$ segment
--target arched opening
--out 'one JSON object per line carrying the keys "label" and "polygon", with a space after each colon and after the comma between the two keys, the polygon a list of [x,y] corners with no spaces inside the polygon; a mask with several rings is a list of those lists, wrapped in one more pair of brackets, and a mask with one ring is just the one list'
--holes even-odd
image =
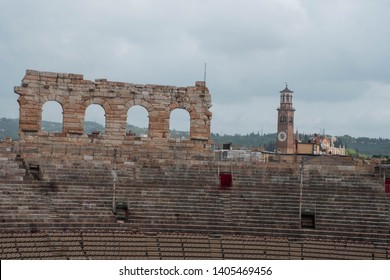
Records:
{"label": "arched opening", "polygon": [[63,110],[62,106],[59,102],[55,101],[46,101],[42,107],[42,115],[41,130],[46,132],[59,133],[63,131]]}
{"label": "arched opening", "polygon": [[136,106],[133,106],[128,110],[127,117],[126,131],[126,135],[134,136],[147,137],[148,133],[149,121],[149,114],[145,107],[138,105],[134,105]]}
{"label": "arched opening", "polygon": [[187,139],[189,138],[190,126],[190,115],[188,111],[184,109],[173,109],[170,115],[170,125],[169,123],[170,138],[176,138]]}
{"label": "arched opening", "polygon": [[87,108],[85,112],[84,123],[84,133],[98,135],[104,132],[105,130],[106,117],[104,108],[100,105],[96,104],[92,104],[87,107]]}

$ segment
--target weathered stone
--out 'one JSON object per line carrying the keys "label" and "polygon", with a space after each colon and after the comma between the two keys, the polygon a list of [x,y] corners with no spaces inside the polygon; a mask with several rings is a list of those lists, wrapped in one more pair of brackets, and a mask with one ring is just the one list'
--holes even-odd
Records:
{"label": "weathered stone", "polygon": [[[184,148],[189,152],[206,155],[210,153],[210,125],[212,113],[208,110],[211,106],[211,97],[208,90],[202,82],[196,82],[196,86],[184,87],[166,86],[149,84],[145,85],[108,81],[104,79],[98,79],[93,82],[83,79],[83,75],[63,73],[41,72],[28,69],[20,87],[15,87],[15,92],[19,95],[20,115],[19,132],[21,141],[24,146],[32,147],[38,142],[43,145],[38,150],[46,146],[58,148],[60,144],[71,145],[71,149],[77,149],[77,146],[88,146],[93,145],[94,152],[99,153],[99,145],[106,147],[122,147],[136,149],[131,153],[152,153],[156,151],[172,151],[185,143],[181,141],[169,143],[170,112],[178,107],[186,110],[190,113],[190,139],[201,139],[206,141],[206,145],[198,145],[195,140],[187,140]],[[144,107],[149,114],[148,138],[132,138],[126,135],[127,110],[136,105]],[[57,134],[41,132],[42,108],[46,101],[56,101],[63,107],[63,132]],[[106,120],[106,131],[101,133],[97,138],[90,138],[84,132],[85,109],[92,104],[99,104],[105,110]]]}

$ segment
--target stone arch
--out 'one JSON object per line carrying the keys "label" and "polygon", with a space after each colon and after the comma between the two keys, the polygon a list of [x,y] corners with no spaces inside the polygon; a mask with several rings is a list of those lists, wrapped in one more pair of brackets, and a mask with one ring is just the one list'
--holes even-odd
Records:
{"label": "stone arch", "polygon": [[[64,107],[59,101],[53,100],[49,100],[45,102],[44,102],[41,108],[41,123],[40,130],[43,131],[47,132],[51,131],[59,133],[59,132],[63,132],[64,128]],[[51,130],[54,128],[48,128],[43,126],[43,121],[47,120],[45,121],[50,121],[59,122],[60,124],[60,129],[55,131]],[[50,113],[51,117],[50,118],[46,118],[46,112]],[[60,119],[56,118],[60,115]],[[59,109],[58,113],[57,109]],[[56,108],[53,107],[58,107]]]}
{"label": "stone arch", "polygon": [[107,127],[109,127],[110,118],[109,117],[112,112],[110,104],[105,100],[99,97],[92,97],[92,98],[85,100],[82,104],[80,108],[80,109],[83,114],[82,123],[83,130],[85,133],[85,124],[86,112],[87,108],[91,105],[99,105],[103,108],[104,112],[105,121],[104,126],[105,131],[103,132],[107,132]]}
{"label": "stone arch", "polygon": [[[141,136],[145,134],[148,135],[149,121],[149,113],[145,107],[141,105],[132,105],[128,110],[126,114],[126,135],[131,136]],[[139,130],[128,129],[127,125],[131,125],[139,128]]]}
{"label": "stone arch", "polygon": [[[83,121],[84,119],[83,129],[84,133],[93,133],[95,132],[104,133],[106,132],[107,124],[107,115],[105,110],[103,106],[99,104],[95,103],[91,103],[93,104],[88,105],[84,112],[84,116]],[[88,127],[86,123],[87,121],[91,122],[95,122],[99,125],[90,126]],[[103,125],[103,129],[100,129],[99,124],[100,125]],[[102,114],[104,119],[102,121],[101,118]],[[94,118],[90,117],[94,116]],[[91,115],[94,114],[96,115]]]}
{"label": "stone arch", "polygon": [[46,95],[41,95],[40,98],[40,107],[41,107],[47,102],[51,101],[55,101],[59,103],[64,110],[64,104],[67,103],[64,99],[64,98],[60,96],[53,93]]}
{"label": "stone arch", "polygon": [[187,111],[191,114],[191,111],[194,111],[194,109],[191,105],[187,104],[180,104],[176,102],[175,102],[171,104],[170,103],[169,110],[171,112],[176,109],[183,109]]}
{"label": "stone arch", "polygon": [[[195,114],[195,110],[190,105],[186,104],[180,104],[176,102],[169,106],[169,129],[170,135],[172,138],[183,137],[189,139],[191,135],[191,131],[193,127],[193,121],[192,121]],[[176,130],[175,129],[176,125],[174,126],[172,125],[172,121],[178,121],[172,119],[172,113],[176,110],[182,110],[187,112],[189,117],[188,124],[188,129],[184,123],[180,119],[181,125],[179,123],[179,129],[177,130],[184,131],[188,130],[188,135],[172,135],[172,129]]]}
{"label": "stone arch", "polygon": [[127,128],[128,114],[132,107],[136,106],[140,106],[144,108],[146,110],[148,119],[147,128],[147,135],[150,136],[151,132],[151,116],[153,113],[154,109],[153,105],[149,102],[143,99],[135,99],[128,101],[124,106],[123,114],[125,117],[125,124],[121,131],[126,131],[126,135],[128,133]]}
{"label": "stone arch", "polygon": [[85,112],[85,111],[90,105],[95,104],[102,106],[105,112],[105,114],[110,114],[111,112],[111,108],[110,104],[106,101],[104,99],[100,98],[93,97],[93,98],[85,100],[82,104],[80,108],[81,111]]}
{"label": "stone arch", "polygon": [[148,112],[149,115],[153,110],[153,105],[149,102],[145,100],[139,99],[134,99],[132,100],[127,102],[124,107],[126,112],[132,107],[137,105],[140,106],[144,107]]}
{"label": "stone arch", "polygon": [[64,104],[66,104],[66,101],[60,96],[56,94],[52,93],[51,94],[45,95],[40,95],[38,105],[39,109],[38,113],[39,113],[38,117],[39,131],[43,131],[42,123],[43,119],[43,107],[49,102],[55,102],[61,106],[62,112],[61,110],[62,117],[61,121],[62,125],[61,132],[63,132],[65,124],[64,123],[64,119],[65,109]]}

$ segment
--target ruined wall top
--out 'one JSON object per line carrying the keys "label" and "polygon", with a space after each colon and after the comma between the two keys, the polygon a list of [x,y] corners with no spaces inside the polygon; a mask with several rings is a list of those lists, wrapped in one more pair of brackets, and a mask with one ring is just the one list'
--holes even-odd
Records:
{"label": "ruined wall top", "polygon": [[212,113],[208,110],[212,106],[210,93],[204,82],[196,82],[194,86],[181,87],[162,85],[129,83],[108,81],[107,79],[85,80],[82,74],[43,72],[32,70],[27,70],[20,86],[16,86],[14,90],[19,96],[18,102],[20,107],[19,129],[20,139],[25,139],[29,137],[39,137],[44,135],[41,129],[42,115],[42,106],[49,101],[57,101],[63,108],[63,137],[75,136],[87,138],[84,132],[85,111],[89,105],[94,104],[100,105],[105,110],[106,123],[103,138],[119,145],[126,141],[126,126],[128,110],[133,106],[140,105],[147,110],[149,119],[148,134],[149,139],[170,139],[169,128],[170,113],[175,109],[185,109],[190,114],[190,133],[189,140],[204,141],[208,142],[210,138],[210,125]]}
{"label": "ruined wall top", "polygon": [[[35,88],[43,87],[48,90],[47,86],[53,86],[54,89],[63,90],[74,90],[79,89],[84,90],[85,88],[103,91],[108,89],[111,93],[115,91],[121,92],[126,91],[126,93],[135,93],[141,89],[159,89],[162,91],[176,91],[182,93],[193,87],[179,87],[167,85],[145,84],[139,84],[122,82],[110,81],[106,79],[95,79],[95,81],[85,80],[82,74],[47,72],[32,70],[26,70],[26,74],[22,81],[22,87]],[[211,99],[207,88],[204,88],[205,84],[203,81],[197,81],[194,87],[202,87],[202,91],[208,98],[209,105],[211,108]],[[23,94],[18,91],[21,87],[15,87],[15,92],[19,94]],[[132,91],[134,92],[128,92],[128,90]],[[111,95],[106,97],[112,97]]]}

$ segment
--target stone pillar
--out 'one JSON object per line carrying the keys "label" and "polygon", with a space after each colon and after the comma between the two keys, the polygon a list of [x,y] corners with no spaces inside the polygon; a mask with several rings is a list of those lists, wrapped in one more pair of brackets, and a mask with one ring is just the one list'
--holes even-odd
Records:
{"label": "stone pillar", "polygon": [[42,109],[39,105],[39,96],[35,96],[32,91],[32,90],[22,86],[23,87],[15,87],[14,92],[20,95],[18,100],[19,106],[19,138],[23,139],[25,133],[39,133],[41,126],[41,117]]}
{"label": "stone pillar", "polygon": [[169,136],[169,116],[170,116],[169,112],[168,107],[164,107],[166,108],[159,106],[161,107],[155,107],[153,111],[149,113],[149,136],[152,138],[168,138]]}
{"label": "stone pillar", "polygon": [[124,118],[119,114],[115,113],[115,111],[114,111],[110,113],[106,113],[106,122],[105,133],[107,137],[107,139],[118,140],[123,140],[125,133],[125,126],[126,118]]}
{"label": "stone pillar", "polygon": [[80,135],[84,133],[83,122],[84,124],[84,115],[80,110],[76,110],[69,108],[64,108],[63,128],[63,132],[66,134],[76,134]]}
{"label": "stone pillar", "polygon": [[193,95],[191,115],[191,122],[190,139],[194,139],[207,141],[210,140],[210,126],[212,114],[208,109],[211,107],[211,100],[209,92],[204,82],[197,81],[195,87],[188,90],[189,94]]}

